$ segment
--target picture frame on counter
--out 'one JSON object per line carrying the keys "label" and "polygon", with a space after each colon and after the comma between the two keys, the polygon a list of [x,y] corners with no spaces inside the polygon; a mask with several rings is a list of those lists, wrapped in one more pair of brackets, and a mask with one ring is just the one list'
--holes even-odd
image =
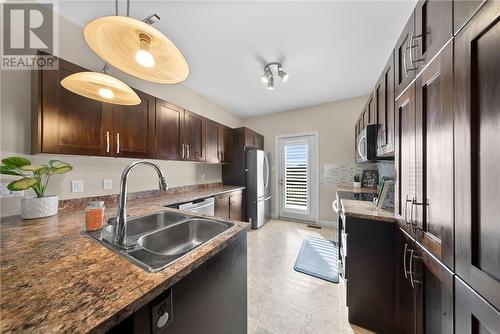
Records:
{"label": "picture frame on counter", "polygon": [[362,175],[361,187],[366,188],[377,188],[379,175],[378,174],[378,170],[374,169],[371,170],[363,170]]}

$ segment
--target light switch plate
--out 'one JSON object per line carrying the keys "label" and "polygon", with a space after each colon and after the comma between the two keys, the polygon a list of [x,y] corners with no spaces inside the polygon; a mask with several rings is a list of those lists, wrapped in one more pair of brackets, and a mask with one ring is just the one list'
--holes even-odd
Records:
{"label": "light switch plate", "polygon": [[24,191],[11,191],[7,188],[8,184],[9,183],[0,183],[0,196],[1,198],[16,197],[20,197],[24,196]]}
{"label": "light switch plate", "polygon": [[71,189],[72,193],[76,193],[83,192],[83,188],[84,184],[82,180],[74,180],[72,181],[71,182]]}
{"label": "light switch plate", "polygon": [[112,189],[113,186],[112,179],[103,179],[103,188],[104,190],[108,190]]}

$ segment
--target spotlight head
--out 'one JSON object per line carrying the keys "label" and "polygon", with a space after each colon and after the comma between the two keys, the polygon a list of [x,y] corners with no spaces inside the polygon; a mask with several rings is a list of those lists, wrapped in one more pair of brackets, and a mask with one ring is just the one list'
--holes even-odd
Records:
{"label": "spotlight head", "polygon": [[281,66],[279,66],[278,69],[278,74],[284,83],[285,82],[289,79],[289,74],[283,70]]}
{"label": "spotlight head", "polygon": [[275,86],[274,85],[274,77],[271,75],[269,78],[267,88],[269,90],[274,90]]}
{"label": "spotlight head", "polygon": [[264,83],[268,83],[269,79],[272,75],[272,74],[269,68],[267,68],[269,67],[265,68],[265,71],[261,78],[262,82]]}
{"label": "spotlight head", "polygon": [[160,17],[156,14],[152,14],[144,19],[143,22],[147,23],[147,24],[151,25],[159,21],[160,19]]}

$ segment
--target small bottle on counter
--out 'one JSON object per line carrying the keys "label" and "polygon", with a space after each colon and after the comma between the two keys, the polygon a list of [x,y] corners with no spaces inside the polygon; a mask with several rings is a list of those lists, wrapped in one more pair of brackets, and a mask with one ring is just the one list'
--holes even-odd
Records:
{"label": "small bottle on counter", "polygon": [[85,209],[86,217],[86,231],[94,231],[102,229],[104,224],[105,212],[105,206],[103,201],[89,201]]}

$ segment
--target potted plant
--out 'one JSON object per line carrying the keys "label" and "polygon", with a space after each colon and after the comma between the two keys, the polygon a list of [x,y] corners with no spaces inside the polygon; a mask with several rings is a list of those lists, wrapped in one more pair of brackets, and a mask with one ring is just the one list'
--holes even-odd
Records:
{"label": "potted plant", "polygon": [[354,188],[361,188],[361,176],[359,174],[355,174],[354,176],[354,180],[353,184]]}
{"label": "potted plant", "polygon": [[20,157],[9,157],[2,160],[2,164],[0,167],[0,173],[7,175],[20,176],[21,178],[10,183],[7,188],[12,191],[17,191],[26,190],[31,188],[35,193],[37,197],[23,197],[21,201],[21,215],[23,219],[39,218],[51,216],[57,214],[58,210],[58,195],[46,196],[45,193],[51,176],[57,174],[62,174],[70,171],[74,168],[67,163],[59,160],[50,160],[47,165],[34,165],[27,159]]}

